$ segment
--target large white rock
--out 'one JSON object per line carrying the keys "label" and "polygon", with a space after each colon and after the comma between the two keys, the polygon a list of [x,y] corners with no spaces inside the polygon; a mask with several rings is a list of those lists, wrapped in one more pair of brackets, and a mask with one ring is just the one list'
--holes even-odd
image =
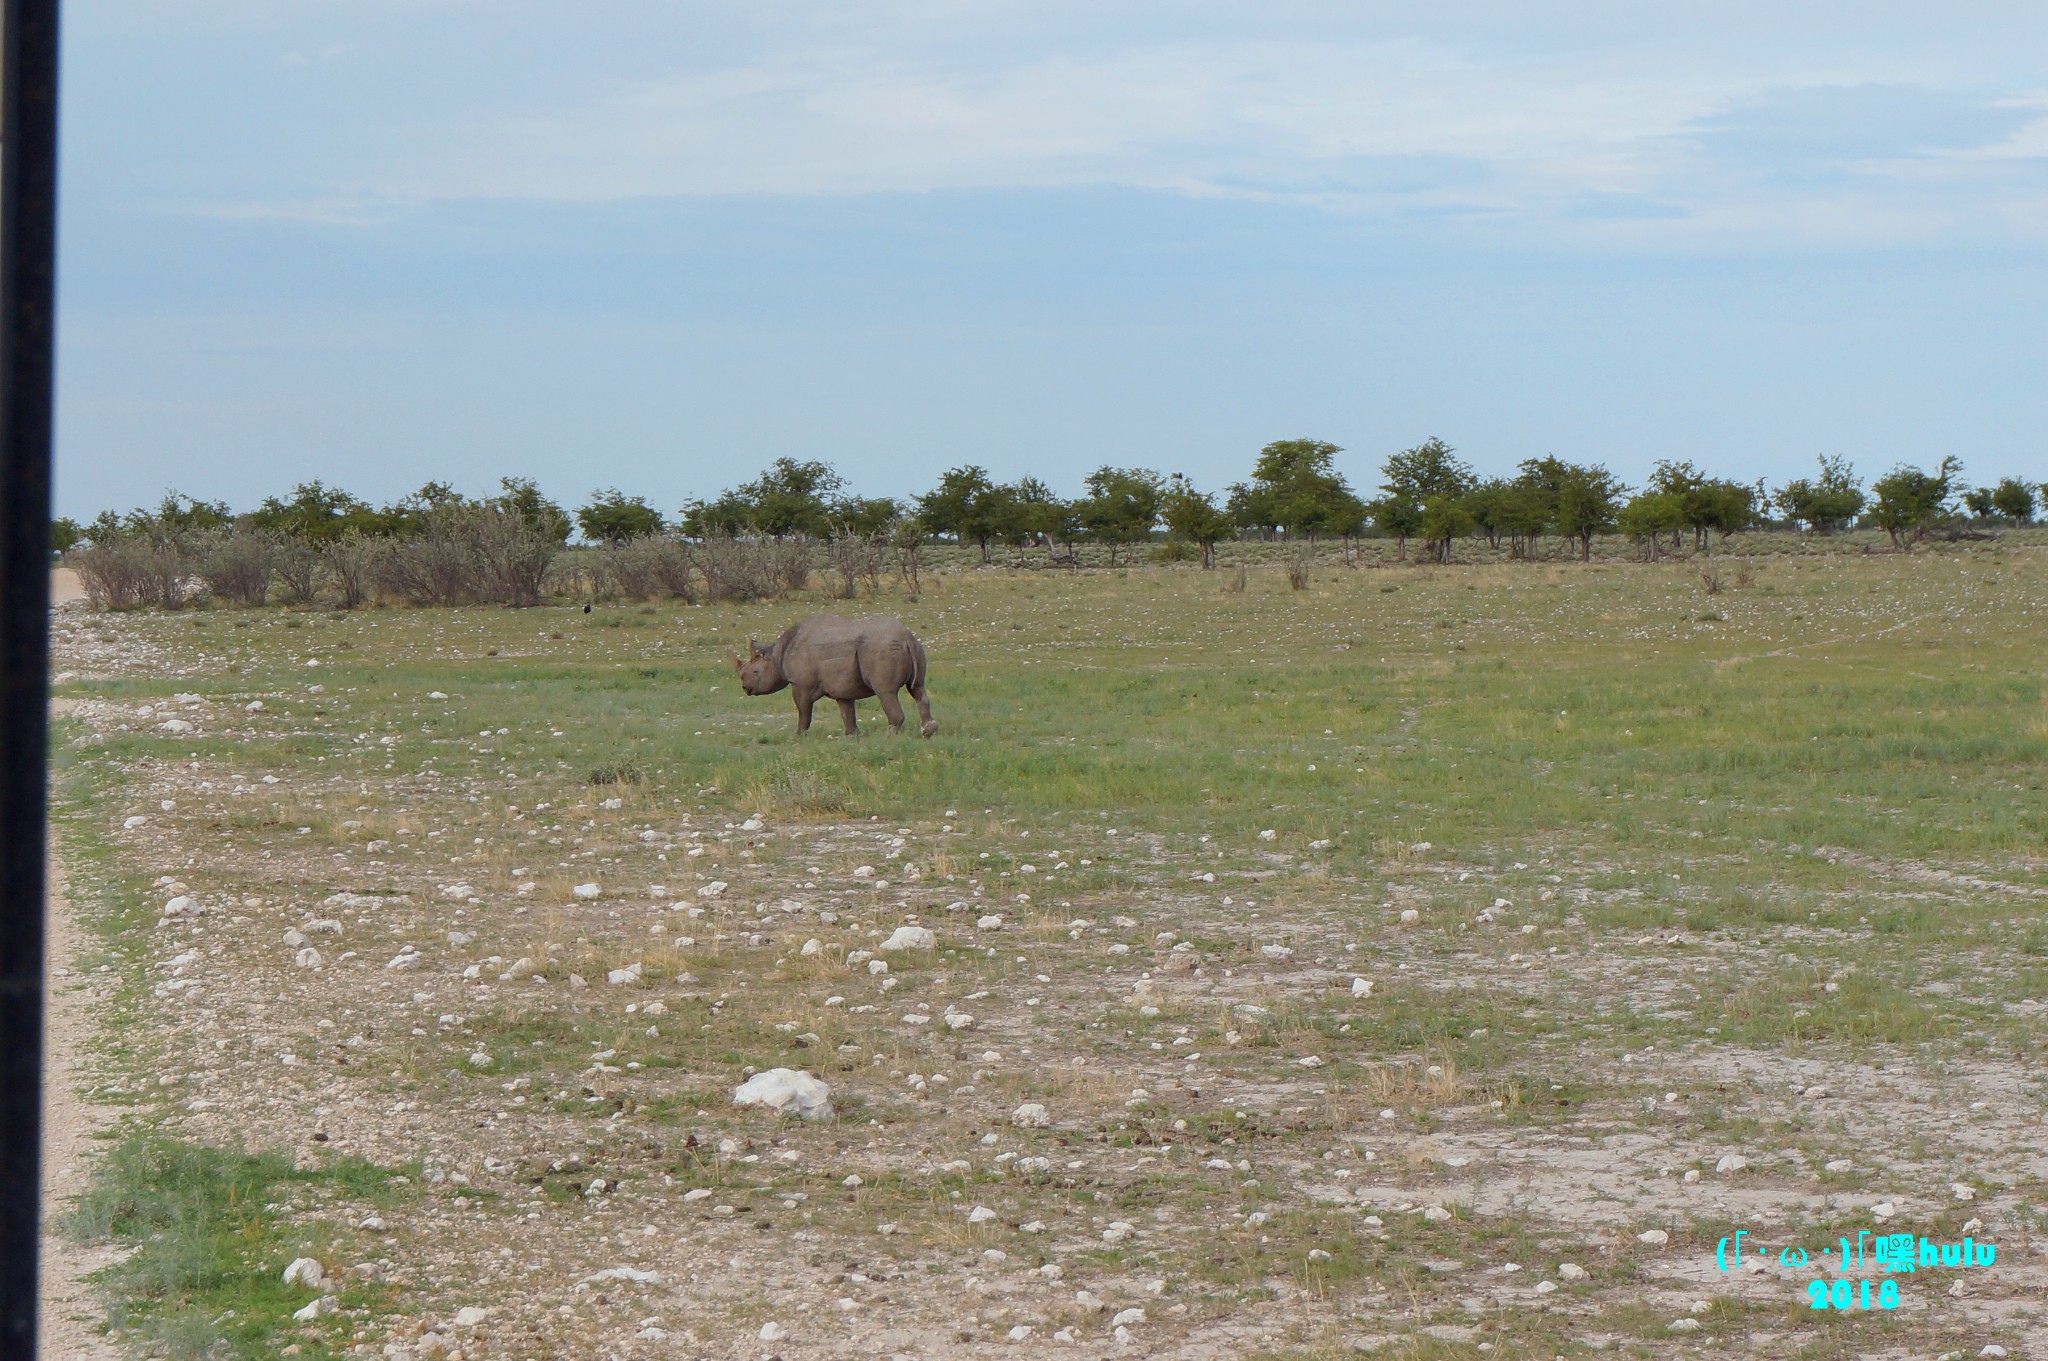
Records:
{"label": "large white rock", "polygon": [[315,1259],[308,1257],[301,1257],[291,1261],[282,1273],[282,1282],[287,1286],[298,1285],[317,1290],[325,1283],[325,1273],[322,1264]]}
{"label": "large white rock", "polygon": [[885,951],[914,950],[933,950],[937,939],[932,931],[923,926],[899,926],[882,944],[880,948]]}
{"label": "large white rock", "polygon": [[1020,1128],[1048,1128],[1052,1122],[1047,1108],[1041,1103],[1029,1102],[1020,1105],[1013,1111],[1011,1119],[1014,1126]]}
{"label": "large white rock", "polygon": [[334,1315],[340,1307],[337,1298],[331,1295],[324,1295],[291,1314],[294,1320],[302,1322],[312,1322],[319,1318]]}
{"label": "large white rock", "polygon": [[754,1075],[734,1090],[732,1103],[738,1106],[762,1105],[782,1115],[793,1115],[806,1120],[830,1120],[833,1114],[829,1089],[825,1083],[808,1073],[784,1068],[775,1068]]}

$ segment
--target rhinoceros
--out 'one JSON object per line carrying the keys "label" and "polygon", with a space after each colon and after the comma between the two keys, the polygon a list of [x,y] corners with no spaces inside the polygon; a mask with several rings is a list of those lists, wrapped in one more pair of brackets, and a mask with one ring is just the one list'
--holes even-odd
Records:
{"label": "rhinoceros", "polygon": [[837,700],[847,736],[857,734],[855,700],[871,696],[878,698],[893,731],[900,732],[906,719],[896,692],[906,688],[919,709],[922,736],[930,737],[937,731],[926,692],[926,655],[918,639],[895,617],[870,617],[854,621],[824,613],[792,626],[765,649],[754,639],[749,639],[750,655],[745,661],[729,653],[744,691],[750,695],[772,694],[788,686],[793,692],[800,734],[809,731],[814,704],[823,696]]}

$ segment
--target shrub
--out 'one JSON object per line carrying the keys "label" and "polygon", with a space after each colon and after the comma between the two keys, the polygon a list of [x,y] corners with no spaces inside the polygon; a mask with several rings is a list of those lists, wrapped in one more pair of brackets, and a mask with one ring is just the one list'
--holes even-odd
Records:
{"label": "shrub", "polygon": [[182,539],[153,537],[137,534],[107,538],[74,555],[73,561],[90,600],[98,607],[118,610],[151,607],[177,609],[192,601],[197,593],[193,588],[193,564]]}
{"label": "shrub", "polygon": [[629,537],[597,548],[590,570],[596,594],[631,600],[670,598],[690,603],[696,599],[697,569],[688,543],[668,535],[653,534]]}
{"label": "shrub", "polygon": [[388,546],[388,541],[368,539],[359,534],[351,533],[322,545],[320,552],[325,570],[336,586],[339,608],[356,609],[367,600],[372,587],[377,554]]}
{"label": "shrub", "polygon": [[287,606],[310,604],[315,597],[322,573],[322,555],[318,547],[306,538],[298,536],[279,536],[272,541],[272,568],[280,601]]}
{"label": "shrub", "polygon": [[213,596],[230,604],[241,606],[261,606],[267,598],[272,570],[273,546],[267,536],[252,530],[234,529],[213,532],[201,541],[197,555],[197,572]]}

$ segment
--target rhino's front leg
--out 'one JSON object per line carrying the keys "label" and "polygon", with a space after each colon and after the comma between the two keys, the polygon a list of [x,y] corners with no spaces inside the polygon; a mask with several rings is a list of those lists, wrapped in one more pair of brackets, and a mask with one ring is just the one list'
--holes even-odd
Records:
{"label": "rhino's front leg", "polygon": [[844,727],[844,735],[849,737],[858,736],[857,720],[855,701],[848,699],[840,699],[836,701],[839,706]]}

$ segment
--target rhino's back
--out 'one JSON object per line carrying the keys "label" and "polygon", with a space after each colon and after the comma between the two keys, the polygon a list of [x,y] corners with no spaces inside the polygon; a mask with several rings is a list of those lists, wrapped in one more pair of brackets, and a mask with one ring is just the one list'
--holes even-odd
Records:
{"label": "rhino's back", "polygon": [[[856,672],[863,661],[870,667],[883,663],[890,672],[914,665],[916,642],[907,627],[895,616],[875,616],[852,620],[832,614],[820,614],[791,627],[781,642],[782,670],[793,679],[804,678],[831,682]],[[907,669],[900,678],[889,674],[889,680],[906,681],[911,677]]]}

